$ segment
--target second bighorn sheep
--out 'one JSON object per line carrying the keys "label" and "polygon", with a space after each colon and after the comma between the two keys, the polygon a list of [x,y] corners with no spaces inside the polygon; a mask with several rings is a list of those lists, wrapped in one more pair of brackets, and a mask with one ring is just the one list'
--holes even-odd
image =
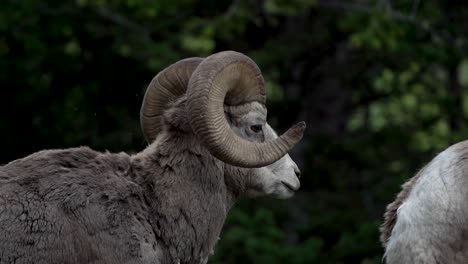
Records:
{"label": "second bighorn sheep", "polygon": [[451,146],[439,154],[426,166],[407,182],[403,186],[395,201],[389,204],[385,213],[385,220],[381,227],[381,240],[385,248],[385,255],[386,263],[391,264],[464,264],[468,262],[468,140]]}
{"label": "second bighorn sheep", "polygon": [[59,150],[47,150],[38,152],[0,167],[0,263],[189,263],[206,263],[218,239],[228,211],[240,195],[252,196],[269,194],[281,198],[290,197],[299,187],[299,170],[287,154],[302,137],[306,123],[300,122],[278,138],[266,121],[264,80],[258,67],[251,59],[237,52],[225,51],[204,58],[191,58],[177,62],[158,74],[148,87],[141,110],[141,123],[144,134],[150,144],[145,150],[134,155],[97,152],[87,147]]}

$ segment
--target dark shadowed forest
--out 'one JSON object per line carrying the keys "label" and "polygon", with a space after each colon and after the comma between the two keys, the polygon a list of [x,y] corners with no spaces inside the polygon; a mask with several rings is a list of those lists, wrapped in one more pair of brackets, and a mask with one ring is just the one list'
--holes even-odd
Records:
{"label": "dark shadowed forest", "polygon": [[265,198],[241,201],[231,210],[215,252],[209,263],[380,263],[383,254],[378,230],[386,204],[392,201],[404,181],[412,176],[434,156],[451,144],[468,138],[468,5],[462,6],[461,1],[339,0],[184,0],[162,1],[134,0],[66,0],[62,1],[2,0],[0,7],[0,114],[0,165],[39,150],[87,145],[96,150],[133,153],[142,150],[146,145],[139,123],[139,112],[145,89],[153,77],[167,66],[183,58],[198,56],[204,57],[221,50],[237,50],[249,56],[260,66],[266,81],[269,123],[280,133],[299,120],[308,122],[305,137],[291,154],[302,170],[301,189],[291,200],[280,200]]}

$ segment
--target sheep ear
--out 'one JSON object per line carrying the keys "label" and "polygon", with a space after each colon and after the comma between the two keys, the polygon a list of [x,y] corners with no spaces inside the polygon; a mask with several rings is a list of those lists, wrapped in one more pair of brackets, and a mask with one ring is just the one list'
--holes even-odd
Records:
{"label": "sheep ear", "polygon": [[145,137],[148,143],[152,142],[162,130],[163,113],[167,108],[169,103],[174,102],[181,96],[185,94],[189,80],[194,70],[201,62],[204,59],[195,57],[178,61],[157,74],[150,83],[145,94],[140,112],[140,124]]}

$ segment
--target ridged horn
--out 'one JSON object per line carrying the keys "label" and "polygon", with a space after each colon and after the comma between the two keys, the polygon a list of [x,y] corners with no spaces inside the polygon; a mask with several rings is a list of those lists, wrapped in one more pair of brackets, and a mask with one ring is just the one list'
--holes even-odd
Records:
{"label": "ridged horn", "polygon": [[240,53],[232,51],[224,51],[210,56],[203,60],[194,71],[188,85],[186,107],[192,129],[207,149],[216,157],[222,161],[235,166],[252,168],[266,166],[278,160],[293,148],[302,138],[306,123],[301,122],[292,127],[280,137],[272,141],[261,143],[250,142],[236,135],[229,126],[224,114],[224,105],[238,105],[255,101],[265,105],[266,98],[263,77],[259,68],[250,58]]}
{"label": "ridged horn", "polygon": [[190,77],[197,66],[202,62],[203,58],[188,58],[179,61],[169,66],[155,76],[149,84],[145,94],[140,112],[140,124],[145,137],[148,143],[153,142],[161,130],[162,115],[167,108],[169,103],[175,100],[184,94],[185,94]]}

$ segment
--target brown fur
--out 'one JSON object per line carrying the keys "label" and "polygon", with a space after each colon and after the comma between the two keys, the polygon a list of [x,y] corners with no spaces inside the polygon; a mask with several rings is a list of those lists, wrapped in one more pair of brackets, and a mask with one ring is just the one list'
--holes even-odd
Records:
{"label": "brown fur", "polygon": [[391,235],[394,226],[397,220],[397,212],[402,203],[406,200],[417,181],[422,173],[423,173],[423,169],[402,185],[402,189],[394,201],[387,206],[384,215],[384,223],[380,227],[380,234],[381,232],[380,240],[383,246],[385,247]]}
{"label": "brown fur", "polygon": [[166,113],[164,132],[145,150],[133,156],[125,154],[100,153],[85,147],[62,150],[47,150],[38,152],[0,167],[0,263],[175,263],[205,263],[219,237],[226,216],[238,195],[244,191],[249,170],[226,165],[214,157],[203,147],[192,133],[186,119],[183,97]]}

